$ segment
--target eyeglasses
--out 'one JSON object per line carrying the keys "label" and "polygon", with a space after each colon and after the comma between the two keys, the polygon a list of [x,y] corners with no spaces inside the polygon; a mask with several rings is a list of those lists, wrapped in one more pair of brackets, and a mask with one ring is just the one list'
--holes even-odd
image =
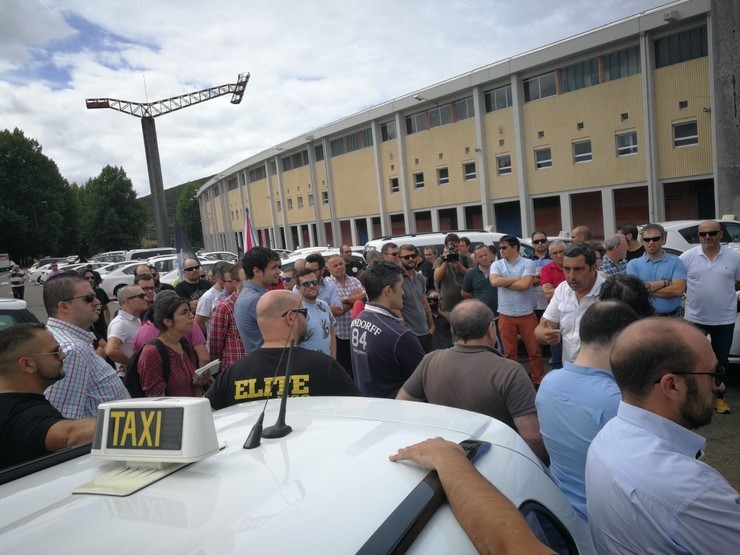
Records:
{"label": "eyeglasses", "polygon": [[136,298],[143,300],[144,299],[147,297],[146,293],[141,293],[143,294],[134,295],[126,298],[126,300],[128,300]]}
{"label": "eyeglasses", "polygon": [[279,277],[279,282],[283,283],[287,283],[291,281],[293,278],[294,277],[289,277],[281,276],[283,277]]}
{"label": "eyeglasses", "polygon": [[58,347],[55,351],[40,353],[29,353],[24,356],[33,356],[52,355],[56,357],[57,358],[61,358],[64,352],[61,347]]}
{"label": "eyeglasses", "polygon": [[190,268],[184,268],[183,271],[192,271],[199,270],[200,268],[199,264],[198,266],[188,267]]}
{"label": "eyeglasses", "polygon": [[76,299],[83,299],[86,303],[90,303],[94,302],[97,298],[95,294],[90,294],[82,296],[77,296],[65,299],[62,299],[63,302],[67,302]]}
{"label": "eyeglasses", "polygon": [[662,236],[650,237],[644,237],[643,235],[643,242],[649,243],[650,242],[658,242],[662,240]]}
{"label": "eyeglasses", "polygon": [[305,318],[307,315],[308,309],[306,308],[298,308],[296,309],[288,310],[281,314],[281,317],[285,317],[286,315],[290,313],[299,314],[303,315]]}
{"label": "eyeglasses", "polygon": [[386,252],[385,254],[386,256],[397,257],[395,258],[399,257],[399,251],[395,251],[397,252]]}
{"label": "eyeglasses", "polygon": [[312,287],[320,285],[318,280],[312,280],[310,281],[305,282],[298,284],[301,286],[305,288],[306,287]]}
{"label": "eyeglasses", "polygon": [[415,254],[412,254],[408,255],[400,256],[401,259],[406,260],[411,260],[417,258],[417,255]]}
{"label": "eyeglasses", "polygon": [[711,237],[715,237],[722,230],[713,230],[711,231],[699,231],[698,234],[701,237],[707,237],[707,236]]}
{"label": "eyeglasses", "polygon": [[[709,375],[714,377],[715,385],[720,386],[723,380],[722,379],[725,374],[725,368],[721,364],[717,363],[714,372],[670,372],[671,374],[678,375]],[[662,377],[654,382],[655,385],[661,382]]]}
{"label": "eyeglasses", "polygon": [[504,250],[508,250],[506,249],[511,248],[509,247],[504,245],[500,245],[499,248],[499,250],[503,251]]}
{"label": "eyeglasses", "polygon": [[539,244],[543,244],[547,243],[548,240],[546,239],[540,239],[536,240],[532,240],[532,244],[536,244],[535,245]]}

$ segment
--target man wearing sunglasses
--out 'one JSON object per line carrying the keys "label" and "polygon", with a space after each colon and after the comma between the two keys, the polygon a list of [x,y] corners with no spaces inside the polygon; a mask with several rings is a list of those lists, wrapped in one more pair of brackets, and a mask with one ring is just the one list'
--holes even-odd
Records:
{"label": "man wearing sunglasses", "polygon": [[416,270],[418,255],[418,248],[411,244],[400,245],[398,259],[404,271],[403,278],[403,305],[401,312],[404,322],[417,337],[426,354],[432,351],[432,336],[435,332],[434,321],[426,295],[426,289],[424,278]]}
{"label": "man wearing sunglasses", "polygon": [[0,469],[19,464],[48,454],[63,448],[92,440],[96,419],[67,420],[43,395],[45,389],[65,377],[62,363],[66,354],[51,333],[41,323],[22,323],[0,331]]}
{"label": "man wearing sunglasses", "polygon": [[[687,284],[685,311],[685,319],[706,334],[710,334],[712,348],[720,364],[727,369],[729,366],[728,358],[733,339],[737,312],[737,301],[736,290],[740,288],[740,253],[722,245],[723,233],[719,223],[713,220],[707,220],[698,225],[698,230],[700,245],[683,253],[680,258],[686,268]],[[719,413],[729,413],[730,409],[722,393],[718,393],[715,403],[715,410]]]}
{"label": "man wearing sunglasses", "polygon": [[594,439],[588,451],[585,474],[588,520],[597,552],[601,554],[646,553],[735,553],[740,542],[740,497],[721,474],[701,461],[707,441],[693,430],[710,423],[713,415],[713,393],[723,389],[715,380],[723,374],[709,343],[695,327],[681,320],[652,317],[631,324],[617,338],[610,356],[611,369],[622,396],[616,416],[608,422]]}
{"label": "man wearing sunglasses", "polygon": [[318,298],[319,282],[314,272],[306,268],[297,274],[297,285],[301,293],[302,307],[307,309],[306,319],[307,323],[305,332],[300,347],[324,353],[336,359],[336,338],[335,333],[336,321],[327,303]]}
{"label": "man wearing sunglasses", "polygon": [[97,406],[103,402],[130,398],[128,392],[112,367],[93,348],[94,334],[88,330],[98,317],[100,304],[89,282],[82,277],[72,274],[57,275],[45,284],[43,294],[44,305],[48,316],[47,327],[67,354],[64,365],[67,378],[52,385],[45,392],[46,397],[65,418],[77,419],[97,416]]}
{"label": "man wearing sunglasses", "polygon": [[175,290],[180,297],[190,299],[194,293],[203,291],[204,292],[211,288],[212,284],[207,280],[201,278],[201,267],[199,262],[194,259],[186,259],[182,266],[183,281],[181,281],[175,286]]}
{"label": "man wearing sunglasses", "polygon": [[134,352],[134,342],[136,335],[141,328],[140,316],[148,309],[147,293],[138,285],[121,287],[116,295],[120,309],[108,327],[108,337],[106,347],[106,356],[115,362],[119,377],[125,373],[125,367]]}
{"label": "man wearing sunglasses", "polygon": [[[302,308],[296,294],[283,290],[273,290],[263,294],[256,303],[256,317],[263,343],[229,368],[219,373],[214,383],[204,396],[209,399],[214,410],[249,401],[278,397],[283,393],[287,361],[291,360],[290,396],[356,396],[360,394],[345,371],[332,357],[320,352],[302,348],[300,344],[307,330],[306,308]],[[292,339],[297,345],[289,357],[287,351]]]}
{"label": "man wearing sunglasses", "polygon": [[664,228],[660,224],[649,223],[644,227],[642,236],[645,253],[642,257],[631,260],[627,266],[627,274],[634,275],[641,279],[645,284],[652,296],[651,301],[656,311],[656,315],[667,317],[678,317],[682,316],[681,300],[686,288],[686,272],[683,264],[679,258],[663,252],[666,235]]}

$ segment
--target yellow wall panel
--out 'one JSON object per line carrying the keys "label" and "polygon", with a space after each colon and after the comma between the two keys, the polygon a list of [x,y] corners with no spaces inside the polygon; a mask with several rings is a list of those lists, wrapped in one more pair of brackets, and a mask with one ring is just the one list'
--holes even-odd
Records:
{"label": "yellow wall panel", "polygon": [[377,192],[374,169],[374,156],[372,146],[341,155],[330,159],[334,194],[334,204],[339,219],[365,215],[379,212]]}
{"label": "yellow wall panel", "polygon": [[399,188],[401,185],[402,177],[400,171],[401,169],[398,157],[398,139],[393,139],[380,143],[380,161],[382,176],[383,193],[386,205],[386,211],[391,212],[395,212],[402,211],[403,207],[402,196],[400,192],[395,193],[391,193],[390,184],[390,177],[397,177],[399,180]]}
{"label": "yellow wall panel", "polygon": [[[488,187],[492,199],[500,199],[518,195],[517,169],[516,165],[515,140],[512,107],[484,114],[483,123],[487,146]],[[497,162],[496,157],[503,154],[511,155],[512,173],[501,176],[497,175]]]}
{"label": "yellow wall panel", "polygon": [[[269,193],[267,187],[267,180],[265,179],[248,184],[249,186],[252,204],[250,211],[250,217],[252,221],[252,225],[256,228],[266,228],[272,226],[272,218],[270,210],[270,205],[271,199],[266,198]],[[245,190],[244,196],[245,200],[249,198]]]}

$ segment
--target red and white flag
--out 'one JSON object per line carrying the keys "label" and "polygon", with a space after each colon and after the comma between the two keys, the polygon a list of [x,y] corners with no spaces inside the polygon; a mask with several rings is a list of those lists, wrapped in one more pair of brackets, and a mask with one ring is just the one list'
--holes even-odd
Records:
{"label": "red and white flag", "polygon": [[259,244],[258,238],[254,229],[252,225],[250,216],[249,215],[249,211],[245,209],[245,224],[243,236],[244,238],[244,252],[247,252]]}

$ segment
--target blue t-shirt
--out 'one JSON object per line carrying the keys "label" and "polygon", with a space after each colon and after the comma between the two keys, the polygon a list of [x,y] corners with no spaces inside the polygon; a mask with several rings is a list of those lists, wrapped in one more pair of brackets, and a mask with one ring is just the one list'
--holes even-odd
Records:
{"label": "blue t-shirt", "polygon": [[[507,287],[498,287],[498,305],[499,313],[508,316],[517,317],[532,314],[537,304],[533,288],[531,287],[524,291],[515,291]],[[535,262],[519,256],[513,264],[504,259],[498,260],[493,263],[490,271],[491,275],[496,274],[505,278],[518,278],[524,276],[535,276]]]}
{"label": "blue t-shirt", "polygon": [[331,329],[336,327],[336,321],[327,303],[317,298],[315,304],[309,303],[304,300],[301,307],[308,309],[307,318],[307,325],[305,338],[300,342],[300,346],[305,349],[321,352],[327,355],[331,356]]}
{"label": "blue t-shirt", "polygon": [[[683,264],[678,257],[664,253],[662,257],[656,260],[652,260],[646,255],[629,261],[627,268],[627,274],[636,276],[644,282],[679,279],[686,280],[686,272]],[[681,306],[681,296],[668,299],[651,296],[651,302],[657,314],[665,314],[673,312]]]}
{"label": "blue t-shirt", "polygon": [[259,300],[268,290],[248,279],[243,289],[237,298],[234,310],[234,317],[238,331],[246,350],[247,354],[259,348],[264,343],[261,333],[257,324],[256,311],[256,305]]}

